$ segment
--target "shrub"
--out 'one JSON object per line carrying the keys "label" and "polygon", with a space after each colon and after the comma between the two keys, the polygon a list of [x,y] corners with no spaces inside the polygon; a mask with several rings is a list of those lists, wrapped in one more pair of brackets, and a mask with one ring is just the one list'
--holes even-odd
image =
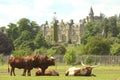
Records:
{"label": "shrub", "polygon": [[46,54],[47,53],[47,49],[44,47],[40,47],[42,48],[37,49],[32,53],[36,54]]}
{"label": "shrub", "polygon": [[18,50],[13,51],[13,55],[19,57],[28,56],[26,55],[31,55],[32,54],[32,50],[28,48],[24,49]]}
{"label": "shrub", "polygon": [[0,63],[3,65],[5,62],[3,58],[3,54],[0,54]]}
{"label": "shrub", "polygon": [[113,44],[110,50],[111,54],[114,55],[120,55],[120,44],[114,43],[116,44]]}
{"label": "shrub", "polygon": [[64,61],[68,64],[74,63],[76,61],[76,57],[75,53],[72,49],[68,49],[64,56]]}
{"label": "shrub", "polygon": [[94,61],[92,56],[88,56],[86,57],[84,62],[86,63],[84,64],[90,64],[88,65],[93,64]]}
{"label": "shrub", "polygon": [[64,46],[60,45],[56,50],[55,54],[65,54],[66,50],[66,48]]}

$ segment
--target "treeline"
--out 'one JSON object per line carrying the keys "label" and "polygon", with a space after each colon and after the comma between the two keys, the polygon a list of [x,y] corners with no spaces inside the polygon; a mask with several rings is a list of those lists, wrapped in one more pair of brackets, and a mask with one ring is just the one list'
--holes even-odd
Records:
{"label": "treeline", "polygon": [[8,24],[8,28],[4,27],[0,27],[0,30],[5,32],[5,33],[10,39],[13,42],[15,50],[11,53],[17,56],[25,56],[31,54],[42,54],[52,56],[50,55],[60,54],[65,55],[64,58],[65,61],[69,60],[70,62],[67,63],[74,61],[75,57],[75,56],[80,55],[91,55],[89,54],[98,55],[119,55],[120,53],[120,16],[113,16],[106,18],[103,14],[102,19],[102,20],[98,22],[92,22],[86,23],[84,28],[84,32],[81,36],[81,43],[80,45],[72,44],[75,46],[71,47],[67,46],[70,44],[68,40],[68,42],[64,42],[59,44],[53,44],[48,41],[45,40],[45,38],[42,33],[40,29],[40,26],[34,21],[30,21],[29,19],[25,18],[20,19],[17,23],[10,23]]}

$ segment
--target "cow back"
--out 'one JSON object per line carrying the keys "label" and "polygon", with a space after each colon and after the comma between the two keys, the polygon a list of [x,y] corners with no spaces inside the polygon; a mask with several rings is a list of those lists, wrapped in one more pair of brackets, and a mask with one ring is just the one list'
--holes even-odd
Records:
{"label": "cow back", "polygon": [[11,57],[8,62],[9,63],[11,67],[22,68],[24,68],[25,64],[25,59],[23,58],[15,57]]}

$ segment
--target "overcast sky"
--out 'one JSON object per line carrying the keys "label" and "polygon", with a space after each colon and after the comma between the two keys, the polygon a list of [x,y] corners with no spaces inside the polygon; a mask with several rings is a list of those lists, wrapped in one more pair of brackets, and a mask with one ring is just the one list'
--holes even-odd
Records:
{"label": "overcast sky", "polygon": [[71,20],[69,19],[74,19],[75,22],[77,22],[81,19],[82,19],[89,15],[88,14],[90,10],[91,5],[94,11],[94,15],[98,16],[101,13],[105,14],[106,17],[112,16],[116,14],[119,15],[120,11],[120,0],[0,0],[0,26],[5,26],[9,24],[10,22],[15,23],[18,21],[22,18],[27,18],[31,20],[31,21],[35,21],[39,24],[44,23],[47,19],[50,23],[51,22],[53,17],[53,13],[56,12],[56,16],[58,20],[59,20],[63,19],[65,22]]}

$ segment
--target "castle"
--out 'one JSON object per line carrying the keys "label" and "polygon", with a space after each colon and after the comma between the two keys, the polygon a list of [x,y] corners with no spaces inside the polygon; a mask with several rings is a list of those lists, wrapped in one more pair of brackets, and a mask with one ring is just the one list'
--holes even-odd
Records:
{"label": "castle", "polygon": [[[84,19],[79,20],[79,23],[74,23],[74,22],[71,18],[70,22],[66,22],[66,23],[62,20],[59,22],[56,18],[56,16],[53,17],[53,21],[49,24],[48,24],[47,20],[44,25],[43,23],[40,27],[41,29],[41,31],[43,34],[43,35],[47,41],[52,42],[53,40],[52,36],[53,36],[52,32],[55,31],[55,35],[57,35],[57,41],[55,42],[68,42],[70,40],[72,43],[79,44],[81,43],[80,39],[81,41],[81,36],[84,32],[85,24],[88,22],[94,22],[101,21],[101,13],[100,16],[94,16],[94,13],[92,7],[90,9],[89,15]],[[51,27],[54,25],[55,28]]]}

